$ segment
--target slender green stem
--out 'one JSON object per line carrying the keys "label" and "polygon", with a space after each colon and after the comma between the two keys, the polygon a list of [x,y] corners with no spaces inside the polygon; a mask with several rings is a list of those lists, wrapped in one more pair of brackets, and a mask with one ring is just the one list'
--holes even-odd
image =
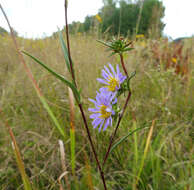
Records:
{"label": "slender green stem", "polygon": [[140,176],[142,172],[144,166],[144,162],[146,158],[148,151],[148,149],[150,145],[152,135],[154,126],[155,126],[155,123],[156,119],[153,119],[152,122],[152,124],[148,133],[148,134],[145,147],[144,150],[143,156],[140,164],[139,170],[137,176],[136,182],[135,183],[135,187],[137,186],[140,178]]}

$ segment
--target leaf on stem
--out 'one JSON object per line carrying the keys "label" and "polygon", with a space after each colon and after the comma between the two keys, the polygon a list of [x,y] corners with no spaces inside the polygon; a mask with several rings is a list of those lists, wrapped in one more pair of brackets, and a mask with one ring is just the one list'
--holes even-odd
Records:
{"label": "leaf on stem", "polygon": [[63,39],[63,37],[61,32],[58,28],[59,37],[61,45],[62,50],[64,55],[65,61],[67,67],[69,72],[71,72],[70,63],[68,55],[68,52],[67,47]]}
{"label": "leaf on stem", "polygon": [[74,84],[73,84],[64,78],[62,75],[58,74],[50,68],[36,58],[28,53],[24,51],[21,52],[23,53],[31,58],[44,68],[52,74],[57,78],[60,80],[72,89],[73,92],[75,97],[78,102],[79,104],[81,100],[80,95],[77,89]]}
{"label": "leaf on stem", "polygon": [[135,129],[137,130],[130,131],[127,135],[123,137],[117,142],[113,145],[110,151],[110,153],[121,143],[125,140],[128,138],[126,137],[128,137],[134,133],[142,129],[147,128],[149,127],[141,127],[139,128]]}
{"label": "leaf on stem", "polygon": [[111,48],[112,51],[112,47],[110,43],[107,43],[103,41],[99,40],[96,41],[110,48]]}

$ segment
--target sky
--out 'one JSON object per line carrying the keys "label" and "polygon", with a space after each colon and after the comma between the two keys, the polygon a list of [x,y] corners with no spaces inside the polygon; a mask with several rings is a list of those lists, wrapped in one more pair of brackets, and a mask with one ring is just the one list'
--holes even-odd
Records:
{"label": "sky", "polygon": [[[52,34],[52,33],[57,31],[57,27],[62,28],[65,22],[64,11],[64,0],[12,0],[0,0],[0,2],[9,19],[12,26],[19,34],[21,36],[31,38],[31,37],[36,38],[44,37]],[[189,36],[194,35],[194,26],[193,22],[194,16],[194,0],[162,0],[165,7],[165,16],[163,19],[163,21],[166,25],[164,29],[164,35],[172,38],[173,39],[180,37]],[[103,6],[103,0],[68,0],[68,22],[70,23],[73,21],[79,21],[83,22],[85,17],[88,15],[93,15],[97,14],[99,9]],[[1,11],[0,12],[0,26],[4,28],[9,31],[7,24],[5,20]]]}

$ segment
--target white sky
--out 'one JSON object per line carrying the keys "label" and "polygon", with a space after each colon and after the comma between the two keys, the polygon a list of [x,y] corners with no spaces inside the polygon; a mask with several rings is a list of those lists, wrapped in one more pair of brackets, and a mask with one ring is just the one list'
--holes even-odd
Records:
{"label": "white sky", "polygon": [[[12,26],[19,34],[25,37],[42,37],[46,35],[50,35],[57,30],[57,26],[61,28],[64,26],[64,0],[0,0],[0,2],[6,12]],[[194,0],[163,0],[164,5],[166,9],[165,12],[165,16],[163,20],[166,25],[164,30],[164,34],[170,37],[174,38],[194,35],[194,26],[193,22],[194,16]],[[85,16],[97,14],[98,10],[103,6],[102,0],[69,0],[68,13],[68,19],[70,24],[73,21],[84,21]],[[0,26],[8,30],[7,24],[0,10]]]}

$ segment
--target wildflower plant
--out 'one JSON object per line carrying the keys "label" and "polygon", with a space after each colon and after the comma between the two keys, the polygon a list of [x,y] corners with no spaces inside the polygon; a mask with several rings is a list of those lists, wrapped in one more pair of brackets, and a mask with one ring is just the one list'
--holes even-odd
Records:
{"label": "wildflower plant", "polygon": [[100,88],[99,92],[97,92],[96,100],[89,99],[90,101],[94,103],[96,108],[89,108],[88,110],[94,113],[89,118],[94,119],[92,123],[93,127],[95,128],[99,125],[100,125],[99,130],[100,132],[103,125],[104,123],[103,131],[107,129],[108,126],[112,126],[113,120],[112,118],[114,117],[116,118],[119,110],[117,106],[117,95],[119,91],[121,88],[121,84],[125,81],[127,77],[122,74],[119,69],[119,67],[117,64],[116,69],[116,71],[110,63],[108,64],[109,68],[105,65],[103,70],[102,68],[102,75],[103,79],[101,78],[97,78],[97,82],[98,81],[104,85],[104,86]]}
{"label": "wildflower plant", "polygon": [[[119,54],[122,68],[125,74],[122,73],[119,68],[119,64],[115,66],[110,64],[109,63],[107,68],[106,64],[102,70],[102,78],[97,78],[97,81],[104,85],[97,92],[96,99],[89,99],[94,105],[94,107],[87,109],[91,112],[90,119],[93,119],[92,124],[94,128],[98,128],[99,131],[105,131],[108,127],[112,127],[113,133],[110,140],[107,150],[102,163],[100,163],[96,149],[93,142],[92,137],[90,132],[87,118],[84,110],[80,91],[77,86],[76,78],[74,70],[74,65],[71,57],[69,37],[68,29],[67,14],[67,0],[65,0],[65,11],[66,31],[66,35],[67,47],[63,39],[62,33],[59,30],[59,37],[64,55],[66,65],[71,76],[71,81],[68,80],[63,76],[57,73],[29,53],[22,51],[23,53],[31,58],[41,66],[70,88],[72,91],[82,116],[84,124],[85,129],[87,133],[88,139],[94,155],[97,166],[98,167],[103,184],[104,190],[107,190],[107,187],[104,174],[104,166],[107,159],[110,153],[114,138],[117,132],[118,128],[131,96],[131,92],[129,82],[135,76],[135,72],[129,77],[128,73],[125,66],[123,58],[123,53],[134,49],[129,45],[133,44],[127,40],[123,38],[114,39],[110,42],[98,41],[108,47],[108,51],[111,51],[111,55]],[[118,106],[118,101],[120,96],[126,92],[128,92],[123,108],[121,110]],[[114,148],[122,142],[122,141],[113,146]],[[59,130],[60,134],[62,132]]]}

